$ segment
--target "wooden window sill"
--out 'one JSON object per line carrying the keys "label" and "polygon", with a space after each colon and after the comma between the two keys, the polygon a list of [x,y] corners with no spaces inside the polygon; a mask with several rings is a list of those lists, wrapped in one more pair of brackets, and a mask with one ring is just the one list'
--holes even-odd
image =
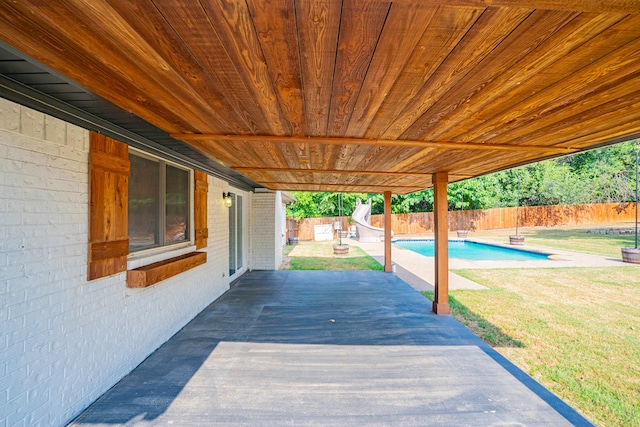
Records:
{"label": "wooden window sill", "polygon": [[206,263],[206,252],[192,252],[187,254],[171,258],[127,271],[127,287],[132,288],[144,288],[203,264]]}

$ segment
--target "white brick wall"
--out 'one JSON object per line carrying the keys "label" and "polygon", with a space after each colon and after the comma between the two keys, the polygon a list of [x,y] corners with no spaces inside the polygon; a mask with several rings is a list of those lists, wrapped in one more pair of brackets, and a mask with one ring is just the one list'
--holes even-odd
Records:
{"label": "white brick wall", "polygon": [[[228,250],[229,232],[229,217],[228,208],[223,205],[222,192],[229,192],[229,184],[209,176],[208,205],[208,230],[209,234],[208,243],[208,264],[211,260],[216,266],[219,266],[220,272],[216,277],[224,279],[228,284],[229,248]],[[214,252],[213,248],[218,248]]]}
{"label": "white brick wall", "polygon": [[277,212],[282,209],[281,192],[258,192],[253,194],[251,209],[251,229],[250,233],[251,245],[251,268],[261,270],[271,270],[278,269],[282,263],[282,241],[281,236],[283,226],[280,221],[280,214]]}
{"label": "white brick wall", "polygon": [[55,426],[65,424],[120,379],[228,288],[228,246],[227,212],[221,202],[221,193],[227,184],[210,176],[208,263],[146,289],[127,289],[124,273],[90,282],[86,282],[88,209],[88,162],[89,133],[85,130],[5,100],[0,100],[0,426]]}

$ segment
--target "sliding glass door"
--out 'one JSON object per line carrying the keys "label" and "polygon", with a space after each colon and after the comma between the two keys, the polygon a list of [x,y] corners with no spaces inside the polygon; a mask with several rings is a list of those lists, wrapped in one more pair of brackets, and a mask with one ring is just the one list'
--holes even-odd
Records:
{"label": "sliding glass door", "polygon": [[233,276],[238,271],[243,268],[243,252],[244,248],[243,241],[243,196],[231,193],[233,203],[229,210],[229,276]]}

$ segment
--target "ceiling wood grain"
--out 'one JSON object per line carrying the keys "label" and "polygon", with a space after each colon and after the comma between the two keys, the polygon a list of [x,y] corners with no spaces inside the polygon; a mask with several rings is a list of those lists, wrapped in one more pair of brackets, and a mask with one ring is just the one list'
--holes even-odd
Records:
{"label": "ceiling wood grain", "polygon": [[410,193],[432,186],[432,174],[446,171],[451,182],[640,135],[640,3],[633,0],[395,0],[207,0],[141,0],[134,2],[122,0],[23,0],[19,2],[0,2],[0,39],[95,93],[261,184],[271,189]]}

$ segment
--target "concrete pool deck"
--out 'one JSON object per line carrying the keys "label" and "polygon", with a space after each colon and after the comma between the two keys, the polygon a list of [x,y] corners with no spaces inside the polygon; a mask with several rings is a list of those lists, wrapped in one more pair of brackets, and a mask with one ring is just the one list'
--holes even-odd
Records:
{"label": "concrete pool deck", "polygon": [[[544,260],[512,261],[476,261],[453,258],[449,258],[449,269],[486,269],[509,268],[519,269],[530,268],[596,267],[619,266],[630,264],[624,264],[621,259],[615,258],[526,245],[519,246],[515,248],[507,244],[502,245],[485,240],[469,238],[468,241],[472,241],[537,252],[551,253],[550,259]],[[434,258],[424,256],[407,249],[392,245],[392,261],[396,266],[396,275],[415,289],[419,291],[433,291],[433,286],[435,274]],[[379,262],[384,263],[384,242],[378,242],[370,243],[349,239],[347,243],[361,248]],[[487,288],[479,284],[449,271],[449,290],[466,289],[474,289],[481,290]],[[410,239],[419,237],[395,236],[396,239]],[[453,235],[449,239],[456,239]]]}

